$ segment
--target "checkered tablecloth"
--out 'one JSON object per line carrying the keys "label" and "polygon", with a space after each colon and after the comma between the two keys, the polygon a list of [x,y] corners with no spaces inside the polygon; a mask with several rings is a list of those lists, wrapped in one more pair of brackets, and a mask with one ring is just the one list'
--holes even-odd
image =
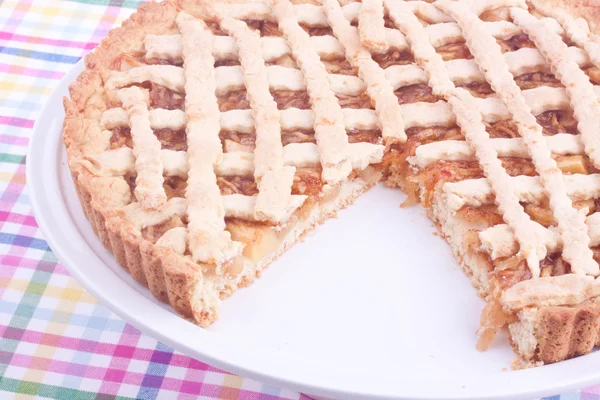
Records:
{"label": "checkered tablecloth", "polygon": [[[74,280],[57,260],[40,234],[31,210],[25,185],[25,156],[32,126],[47,98],[65,72],[137,7],[138,2],[133,0],[94,0],[60,1],[0,0],[0,285],[0,399],[22,398],[91,399],[219,398],[224,399],[309,399],[303,395],[226,373],[177,352],[138,331],[102,306]],[[562,399],[600,400],[600,386],[553,398]]]}

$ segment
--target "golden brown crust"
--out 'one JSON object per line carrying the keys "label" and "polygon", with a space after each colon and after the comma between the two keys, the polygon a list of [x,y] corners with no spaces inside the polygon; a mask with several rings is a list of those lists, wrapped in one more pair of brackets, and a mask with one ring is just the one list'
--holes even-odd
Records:
{"label": "golden brown crust", "polygon": [[600,34],[600,4],[595,0],[526,0],[535,8],[541,10],[547,7],[550,8],[554,8],[558,7],[564,9],[574,16],[586,19],[590,27],[591,31],[597,34]]}
{"label": "golden brown crust", "polygon": [[168,303],[169,299],[166,285],[162,268],[162,263],[159,256],[158,257],[154,250],[155,247],[149,242],[143,240],[140,244],[140,251],[142,262],[142,267],[147,280],[148,287],[154,296],[161,301]]}
{"label": "golden brown crust", "polygon": [[160,3],[150,2],[141,4],[137,11],[133,14],[121,26],[110,31],[108,36],[100,44],[94,51],[86,56],[85,60],[87,68],[93,70],[100,70],[109,68],[115,58],[122,53],[139,51],[143,51],[143,39],[146,34],[161,34],[165,33],[174,26],[176,14],[179,10],[176,4],[172,1],[168,0]]}
{"label": "golden brown crust", "polygon": [[577,306],[571,307],[546,307],[539,310],[539,321],[535,329],[538,346],[535,361],[541,361],[547,364],[589,353],[597,343],[600,326],[600,308],[595,302],[586,302]]}

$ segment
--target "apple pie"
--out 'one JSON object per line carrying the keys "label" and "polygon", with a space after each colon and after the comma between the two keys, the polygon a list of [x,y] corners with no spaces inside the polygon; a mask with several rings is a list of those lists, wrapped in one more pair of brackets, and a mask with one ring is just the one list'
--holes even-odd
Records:
{"label": "apple pie", "polygon": [[487,305],[481,317],[478,348],[485,349],[499,329],[508,327],[511,343],[519,357],[515,367],[551,363],[590,352],[600,341],[600,243],[600,85],[600,8],[582,0],[440,0],[436,1],[366,0],[359,2],[336,0],[169,0],[146,3],[84,59],[86,68],[70,87],[70,98],[65,98],[64,139],[72,175],[84,212],[104,246],[133,277],[184,317],[205,327],[217,319],[220,302],[238,288],[250,284],[262,270],[305,234],[379,182],[404,190],[412,201],[421,203]]}

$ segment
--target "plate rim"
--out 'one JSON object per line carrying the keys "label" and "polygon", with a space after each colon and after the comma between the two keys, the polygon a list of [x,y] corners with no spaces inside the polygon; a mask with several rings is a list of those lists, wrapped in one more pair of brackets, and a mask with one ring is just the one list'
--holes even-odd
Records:
{"label": "plate rim", "polygon": [[[259,371],[251,368],[248,364],[235,357],[208,332],[177,316],[182,321],[198,330],[195,334],[205,344],[193,347],[162,332],[153,325],[143,313],[136,315],[137,307],[124,307],[120,302],[111,300],[120,285],[107,287],[100,285],[86,276],[85,270],[78,267],[71,250],[52,233],[54,227],[49,217],[48,204],[44,204],[47,197],[44,184],[38,178],[46,160],[42,157],[36,157],[40,151],[44,154],[51,150],[55,153],[51,158],[58,163],[60,157],[57,152],[63,151],[62,130],[62,115],[52,115],[52,110],[58,107],[62,110],[62,94],[70,83],[83,68],[83,58],[70,71],[65,74],[48,98],[34,124],[26,155],[26,183],[33,212],[42,235],[56,256],[74,278],[101,303],[121,318],[146,334],[184,354],[221,369],[278,387],[283,387],[311,395],[331,397],[373,399],[411,398],[416,399],[448,399],[469,398],[494,399],[516,399],[554,394],[600,382],[600,370],[597,366],[597,361],[600,357],[600,352],[533,369],[510,372],[505,386],[511,386],[518,383],[523,386],[523,380],[536,381],[551,381],[554,385],[541,387],[537,384],[525,385],[526,389],[520,392],[487,393],[469,390],[442,397],[428,393],[410,391],[406,393],[367,393],[363,391],[349,391],[342,388],[320,384],[309,383],[274,373],[283,365],[272,365]],[[146,302],[149,300],[124,281],[107,267],[112,275],[111,280],[116,279],[128,288],[129,294]],[[56,140],[51,139],[53,135],[50,129],[41,127],[42,121],[59,122],[59,128]],[[565,377],[564,372],[573,369],[587,372],[587,374]],[[56,189],[60,188],[57,167],[52,173],[56,173]],[[175,315],[164,308],[156,312]],[[548,380],[536,378],[535,375],[546,375]],[[52,147],[43,146],[47,140],[51,140]],[[62,207],[66,208],[63,200]],[[150,318],[155,321],[154,315]]]}

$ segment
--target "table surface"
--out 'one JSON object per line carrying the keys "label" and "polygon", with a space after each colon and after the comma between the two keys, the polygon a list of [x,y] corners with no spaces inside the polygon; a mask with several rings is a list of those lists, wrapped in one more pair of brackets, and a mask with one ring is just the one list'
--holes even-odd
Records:
{"label": "table surface", "polygon": [[[5,0],[0,7],[0,168],[0,398],[151,399],[193,398],[222,399],[310,399],[304,395],[230,374],[179,353],[140,332],[103,307],[73,279],[58,261],[42,237],[32,213],[25,185],[25,155],[33,124],[47,98],[63,75],[117,25],[135,10],[139,2],[134,0],[93,0],[59,1]],[[600,385],[548,399],[565,400],[600,400]]]}

